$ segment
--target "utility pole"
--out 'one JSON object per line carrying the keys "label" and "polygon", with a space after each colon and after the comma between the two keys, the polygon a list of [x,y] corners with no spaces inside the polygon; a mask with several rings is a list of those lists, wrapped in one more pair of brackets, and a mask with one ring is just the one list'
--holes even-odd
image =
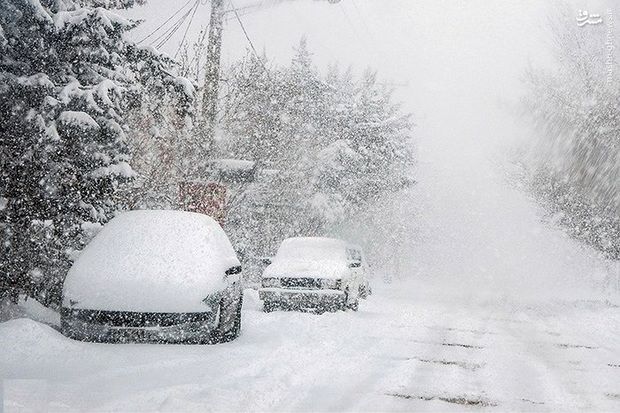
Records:
{"label": "utility pole", "polygon": [[204,133],[205,146],[210,150],[213,144],[216,123],[218,92],[219,92],[220,70],[220,61],[222,38],[224,11],[224,0],[212,0],[209,32],[207,50],[207,60],[205,68],[205,82],[204,87],[201,129]]}
{"label": "utility pole", "polygon": [[220,59],[223,27],[224,5],[224,0],[211,0],[211,10],[207,48],[207,60],[205,66],[205,80],[201,115],[197,127],[198,133],[195,137],[200,152],[201,164],[191,166],[192,171],[189,175],[190,180],[179,182],[179,204],[183,210],[209,215],[217,219],[224,226],[226,192],[226,188],[214,182],[205,183],[200,181],[206,171],[207,163],[213,152],[220,76]]}

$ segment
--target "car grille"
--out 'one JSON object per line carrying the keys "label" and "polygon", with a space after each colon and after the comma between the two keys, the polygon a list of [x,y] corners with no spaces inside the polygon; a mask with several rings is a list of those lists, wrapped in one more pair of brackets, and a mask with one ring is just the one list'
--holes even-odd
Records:
{"label": "car grille", "polygon": [[321,289],[321,283],[320,279],[312,278],[281,278],[281,283],[282,287],[288,288],[309,289]]}
{"label": "car grille", "polygon": [[119,311],[88,310],[82,309],[71,309],[62,307],[61,313],[63,317],[75,319],[88,323],[105,325],[115,327],[165,327],[188,323],[206,323],[213,317],[213,313],[207,312],[185,313],[163,313],[141,312]]}

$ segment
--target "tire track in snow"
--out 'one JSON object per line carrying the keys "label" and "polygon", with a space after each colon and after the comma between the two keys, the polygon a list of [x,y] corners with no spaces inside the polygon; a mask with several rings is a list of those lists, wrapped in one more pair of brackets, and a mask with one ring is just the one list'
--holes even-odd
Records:
{"label": "tire track in snow", "polygon": [[[384,394],[391,397],[407,401],[411,403],[416,402],[415,409],[422,409],[436,408],[436,403],[447,403],[465,406],[493,406],[497,404],[488,398],[479,379],[479,371],[486,368],[485,363],[479,359],[484,348],[480,340],[485,336],[478,333],[486,331],[486,322],[469,317],[466,311],[449,311],[444,313],[450,315],[440,320],[435,320],[431,327],[425,327],[426,332],[432,333],[423,340],[415,340],[415,345],[424,347],[429,356],[425,358],[413,356],[406,359],[426,364],[428,366],[419,366],[410,372],[406,383],[394,388]],[[467,324],[468,329],[458,328]]]}
{"label": "tire track in snow", "polygon": [[[536,314],[536,310],[526,309],[512,313],[513,317],[518,316],[523,323],[499,322],[495,328],[504,333],[505,340],[497,344],[503,347],[503,353],[510,358],[506,360],[497,360],[498,369],[489,378],[490,383],[506,383],[497,389],[501,397],[512,403],[524,402],[519,409],[530,409],[535,405],[537,409],[550,410],[606,410],[610,408],[601,403],[601,397],[593,391],[592,385],[588,383],[587,376],[597,377],[601,386],[607,375],[601,370],[584,369],[581,365],[582,361],[575,358],[591,361],[600,359],[600,350],[590,345],[571,347],[558,347],[559,340],[579,343],[575,331],[576,324],[562,324],[552,312],[542,311],[543,315]],[[549,330],[556,334],[550,335]],[[595,362],[597,366],[603,363]]]}

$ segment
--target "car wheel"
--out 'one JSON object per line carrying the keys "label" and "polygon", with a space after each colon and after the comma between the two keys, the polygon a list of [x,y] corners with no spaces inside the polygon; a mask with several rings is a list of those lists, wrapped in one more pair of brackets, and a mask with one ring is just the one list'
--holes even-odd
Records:
{"label": "car wheel", "polygon": [[242,295],[239,299],[239,301],[236,312],[235,317],[233,324],[233,326],[229,332],[227,333],[230,337],[229,341],[238,337],[240,333],[241,329],[242,307],[243,298]]}
{"label": "car wheel", "polygon": [[355,301],[351,303],[350,301],[349,290],[345,290],[344,303],[343,310],[349,309],[354,311],[358,311],[359,302],[359,298],[356,297]]}
{"label": "car wheel", "polygon": [[365,286],[364,285],[360,285],[359,290],[359,297],[361,297],[363,299],[367,298],[368,296],[367,290]]}
{"label": "car wheel", "polygon": [[[232,341],[239,336],[241,328],[241,314],[243,298],[242,294],[239,298],[232,325],[229,330],[224,330],[226,321],[227,321],[224,317],[220,316],[219,326],[212,332],[211,343],[224,343]],[[220,314],[223,315],[226,309],[224,299],[220,303]]]}
{"label": "car wheel", "polygon": [[66,317],[61,315],[61,324],[60,331],[63,336],[76,340],[78,339],[76,334],[72,327],[70,320]]}

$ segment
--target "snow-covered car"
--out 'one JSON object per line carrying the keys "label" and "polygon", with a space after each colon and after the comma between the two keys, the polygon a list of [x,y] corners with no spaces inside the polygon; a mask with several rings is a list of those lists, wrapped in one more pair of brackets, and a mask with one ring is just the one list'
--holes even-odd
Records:
{"label": "snow-covered car", "polygon": [[365,298],[370,292],[368,281],[367,267],[364,262],[361,249],[338,239],[315,237],[298,237],[284,240],[278,250],[276,255],[263,273],[261,282],[262,287],[259,291],[259,297],[264,303],[264,311],[268,312],[280,309],[296,309],[329,310],[347,309],[357,310],[360,298]]}
{"label": "snow-covered car", "polygon": [[61,329],[64,336],[83,341],[108,342],[139,342],[203,344],[230,341],[238,336],[241,326],[242,291],[239,261],[226,235],[217,222],[210,217],[202,214],[178,211],[148,211],[125,212],[112,219],[83,250],[71,268],[64,282],[61,315]]}

